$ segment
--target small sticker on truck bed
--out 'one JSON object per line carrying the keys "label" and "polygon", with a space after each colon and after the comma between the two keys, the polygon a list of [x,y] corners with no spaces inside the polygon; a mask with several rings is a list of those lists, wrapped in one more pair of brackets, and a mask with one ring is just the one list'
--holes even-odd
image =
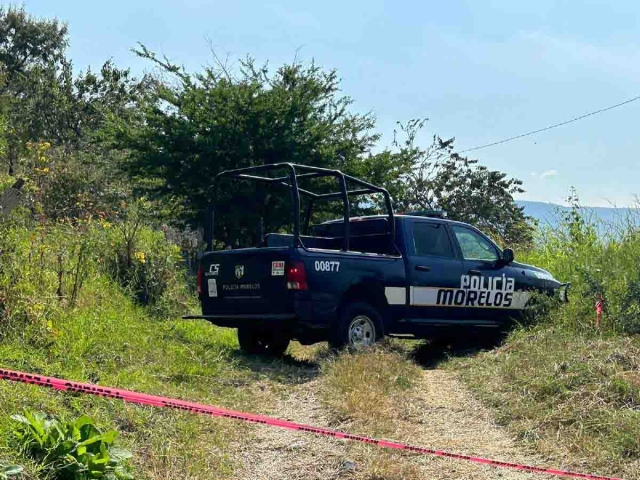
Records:
{"label": "small sticker on truck bed", "polygon": [[208,291],[209,297],[216,297],[218,296],[217,291],[217,286],[216,279],[208,279]]}
{"label": "small sticker on truck bed", "polygon": [[273,261],[272,264],[272,273],[271,271],[272,276],[284,276],[285,270],[285,262],[283,261]]}

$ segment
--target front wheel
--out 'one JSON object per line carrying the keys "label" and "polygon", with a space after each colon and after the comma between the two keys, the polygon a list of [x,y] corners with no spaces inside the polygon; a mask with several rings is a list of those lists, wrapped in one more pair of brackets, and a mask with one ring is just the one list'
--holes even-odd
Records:
{"label": "front wheel", "polygon": [[283,355],[289,346],[290,338],[283,333],[274,331],[259,330],[247,327],[238,327],[238,339],[241,350],[249,354],[257,354],[279,356]]}
{"label": "front wheel", "polygon": [[382,324],[382,318],[376,309],[367,303],[363,302],[348,303],[341,313],[330,343],[333,348],[341,348],[347,346],[352,348],[359,349],[367,347],[382,339],[383,335]]}

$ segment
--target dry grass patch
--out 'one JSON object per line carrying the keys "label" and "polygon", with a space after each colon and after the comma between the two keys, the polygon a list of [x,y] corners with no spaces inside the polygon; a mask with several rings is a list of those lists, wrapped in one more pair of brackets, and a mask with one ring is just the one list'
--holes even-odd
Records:
{"label": "dry grass patch", "polygon": [[330,411],[334,421],[339,422],[354,421],[370,435],[384,435],[393,431],[393,421],[407,409],[410,403],[407,395],[414,387],[420,376],[420,369],[407,359],[406,355],[389,349],[384,346],[377,346],[361,352],[346,352],[324,361],[321,367],[323,373],[321,395],[322,400]]}
{"label": "dry grass patch", "polygon": [[502,349],[481,354],[472,359],[456,360],[451,363],[460,370],[462,377],[497,413],[498,420],[509,427],[522,439],[544,453],[559,458],[571,458],[573,462],[585,469],[607,474],[622,475],[629,479],[640,479],[640,386],[637,381],[640,370],[640,337],[615,337],[585,336],[557,329],[536,330],[533,334],[516,333]]}
{"label": "dry grass patch", "polygon": [[376,452],[376,455],[368,455],[369,463],[362,474],[358,475],[358,480],[416,480],[423,479],[424,475],[416,465],[410,463],[398,453],[382,452]]}

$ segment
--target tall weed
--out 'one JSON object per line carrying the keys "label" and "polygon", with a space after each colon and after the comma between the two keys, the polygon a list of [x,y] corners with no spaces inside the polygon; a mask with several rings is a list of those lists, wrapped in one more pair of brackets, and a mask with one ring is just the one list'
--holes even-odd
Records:
{"label": "tall weed", "polygon": [[92,300],[84,297],[84,287],[87,279],[105,276],[114,279],[141,304],[149,307],[154,315],[166,318],[177,316],[189,309],[192,295],[187,286],[186,273],[178,247],[167,242],[162,234],[142,224],[138,227],[132,242],[127,246],[119,224],[97,219],[50,222],[35,221],[27,209],[15,209],[9,218],[0,223],[0,336],[13,331],[34,339],[46,338],[56,320],[63,317],[65,311]]}
{"label": "tall weed", "polygon": [[610,333],[640,333],[640,229],[637,222],[630,218],[622,218],[613,224],[605,225],[596,219],[585,216],[575,196],[571,198],[573,206],[570,212],[560,214],[560,224],[556,227],[542,227],[538,232],[534,248],[518,253],[518,260],[548,269],[559,280],[572,282],[569,305],[539,319],[580,331],[589,331],[595,328],[595,303],[601,294],[605,304],[601,330]]}

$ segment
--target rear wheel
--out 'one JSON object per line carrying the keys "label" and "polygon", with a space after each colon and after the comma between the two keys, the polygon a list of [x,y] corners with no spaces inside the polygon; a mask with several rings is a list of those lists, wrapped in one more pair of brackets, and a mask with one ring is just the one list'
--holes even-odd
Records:
{"label": "rear wheel", "polygon": [[382,339],[383,335],[382,324],[382,318],[376,309],[367,303],[363,302],[354,302],[347,305],[343,308],[337,325],[333,333],[332,338],[330,343],[333,348],[341,348],[346,346],[358,349],[367,347]]}
{"label": "rear wheel", "polygon": [[283,355],[290,343],[290,338],[282,333],[270,330],[259,330],[247,327],[238,327],[238,340],[242,351],[249,354],[257,354],[279,356]]}

